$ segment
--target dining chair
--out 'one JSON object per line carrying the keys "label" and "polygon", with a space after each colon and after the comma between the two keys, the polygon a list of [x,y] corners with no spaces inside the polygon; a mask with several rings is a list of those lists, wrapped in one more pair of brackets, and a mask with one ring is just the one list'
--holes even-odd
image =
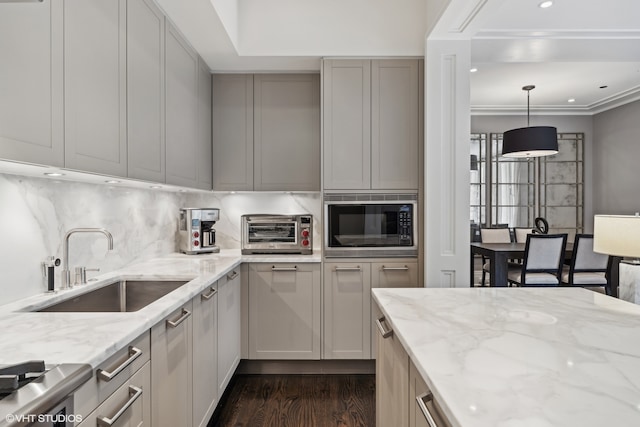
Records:
{"label": "dining chair", "polygon": [[522,266],[511,268],[508,273],[508,282],[517,286],[558,286],[560,283],[560,279],[565,253],[567,234],[531,234],[527,235],[525,246],[525,251]]}
{"label": "dining chair", "polygon": [[[481,228],[480,231],[481,243],[511,243],[511,235],[508,228],[499,227],[501,228]],[[482,256],[482,269],[481,286],[485,286],[486,278],[486,273],[490,271],[490,261],[486,257]]]}
{"label": "dining chair", "polygon": [[514,228],[514,232],[515,242],[518,243],[525,243],[527,238],[527,235],[531,234],[535,231],[531,228]]}
{"label": "dining chair", "polygon": [[610,264],[608,255],[597,253],[593,251],[593,234],[576,234],[572,257],[569,265],[564,265],[561,277],[563,284],[571,286],[592,287],[602,287],[607,295],[611,295],[611,289],[607,274]]}

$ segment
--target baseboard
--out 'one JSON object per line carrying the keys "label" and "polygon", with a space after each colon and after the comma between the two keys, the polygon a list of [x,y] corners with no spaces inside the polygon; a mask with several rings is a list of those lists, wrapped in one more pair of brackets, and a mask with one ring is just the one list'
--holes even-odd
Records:
{"label": "baseboard", "polygon": [[375,360],[250,360],[242,359],[235,374],[337,374],[375,374]]}

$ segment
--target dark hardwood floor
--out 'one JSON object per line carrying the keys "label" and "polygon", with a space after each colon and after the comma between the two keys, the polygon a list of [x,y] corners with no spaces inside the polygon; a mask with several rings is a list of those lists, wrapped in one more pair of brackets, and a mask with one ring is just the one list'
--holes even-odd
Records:
{"label": "dark hardwood floor", "polygon": [[237,375],[232,381],[212,419],[209,423],[209,427],[375,427],[375,375]]}

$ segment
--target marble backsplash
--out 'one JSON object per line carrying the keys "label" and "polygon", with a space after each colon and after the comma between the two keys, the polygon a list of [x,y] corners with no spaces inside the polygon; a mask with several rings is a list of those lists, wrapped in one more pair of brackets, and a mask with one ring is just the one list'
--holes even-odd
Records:
{"label": "marble backsplash", "polygon": [[[175,252],[178,223],[178,211],[182,206],[220,208],[220,220],[216,225],[218,245],[222,248],[240,248],[240,215],[247,213],[311,213],[314,217],[314,251],[320,251],[321,219],[321,193],[185,193],[64,181],[5,174],[0,174],[0,305],[46,291],[41,264],[49,255],[62,259],[63,238],[67,230],[78,227],[101,227],[111,232],[114,239],[114,250],[108,251],[106,238],[98,233],[73,235],[70,239],[69,249],[70,267],[100,268],[100,272],[88,272],[89,277],[112,271],[134,263]],[[56,286],[59,285],[62,266],[56,268]]]}

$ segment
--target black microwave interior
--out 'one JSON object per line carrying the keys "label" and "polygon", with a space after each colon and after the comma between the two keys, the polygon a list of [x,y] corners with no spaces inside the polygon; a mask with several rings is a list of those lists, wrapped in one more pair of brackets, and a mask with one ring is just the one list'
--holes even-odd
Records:
{"label": "black microwave interior", "polygon": [[413,246],[413,228],[412,223],[413,213],[413,204],[383,204],[328,204],[328,247],[386,247]]}

